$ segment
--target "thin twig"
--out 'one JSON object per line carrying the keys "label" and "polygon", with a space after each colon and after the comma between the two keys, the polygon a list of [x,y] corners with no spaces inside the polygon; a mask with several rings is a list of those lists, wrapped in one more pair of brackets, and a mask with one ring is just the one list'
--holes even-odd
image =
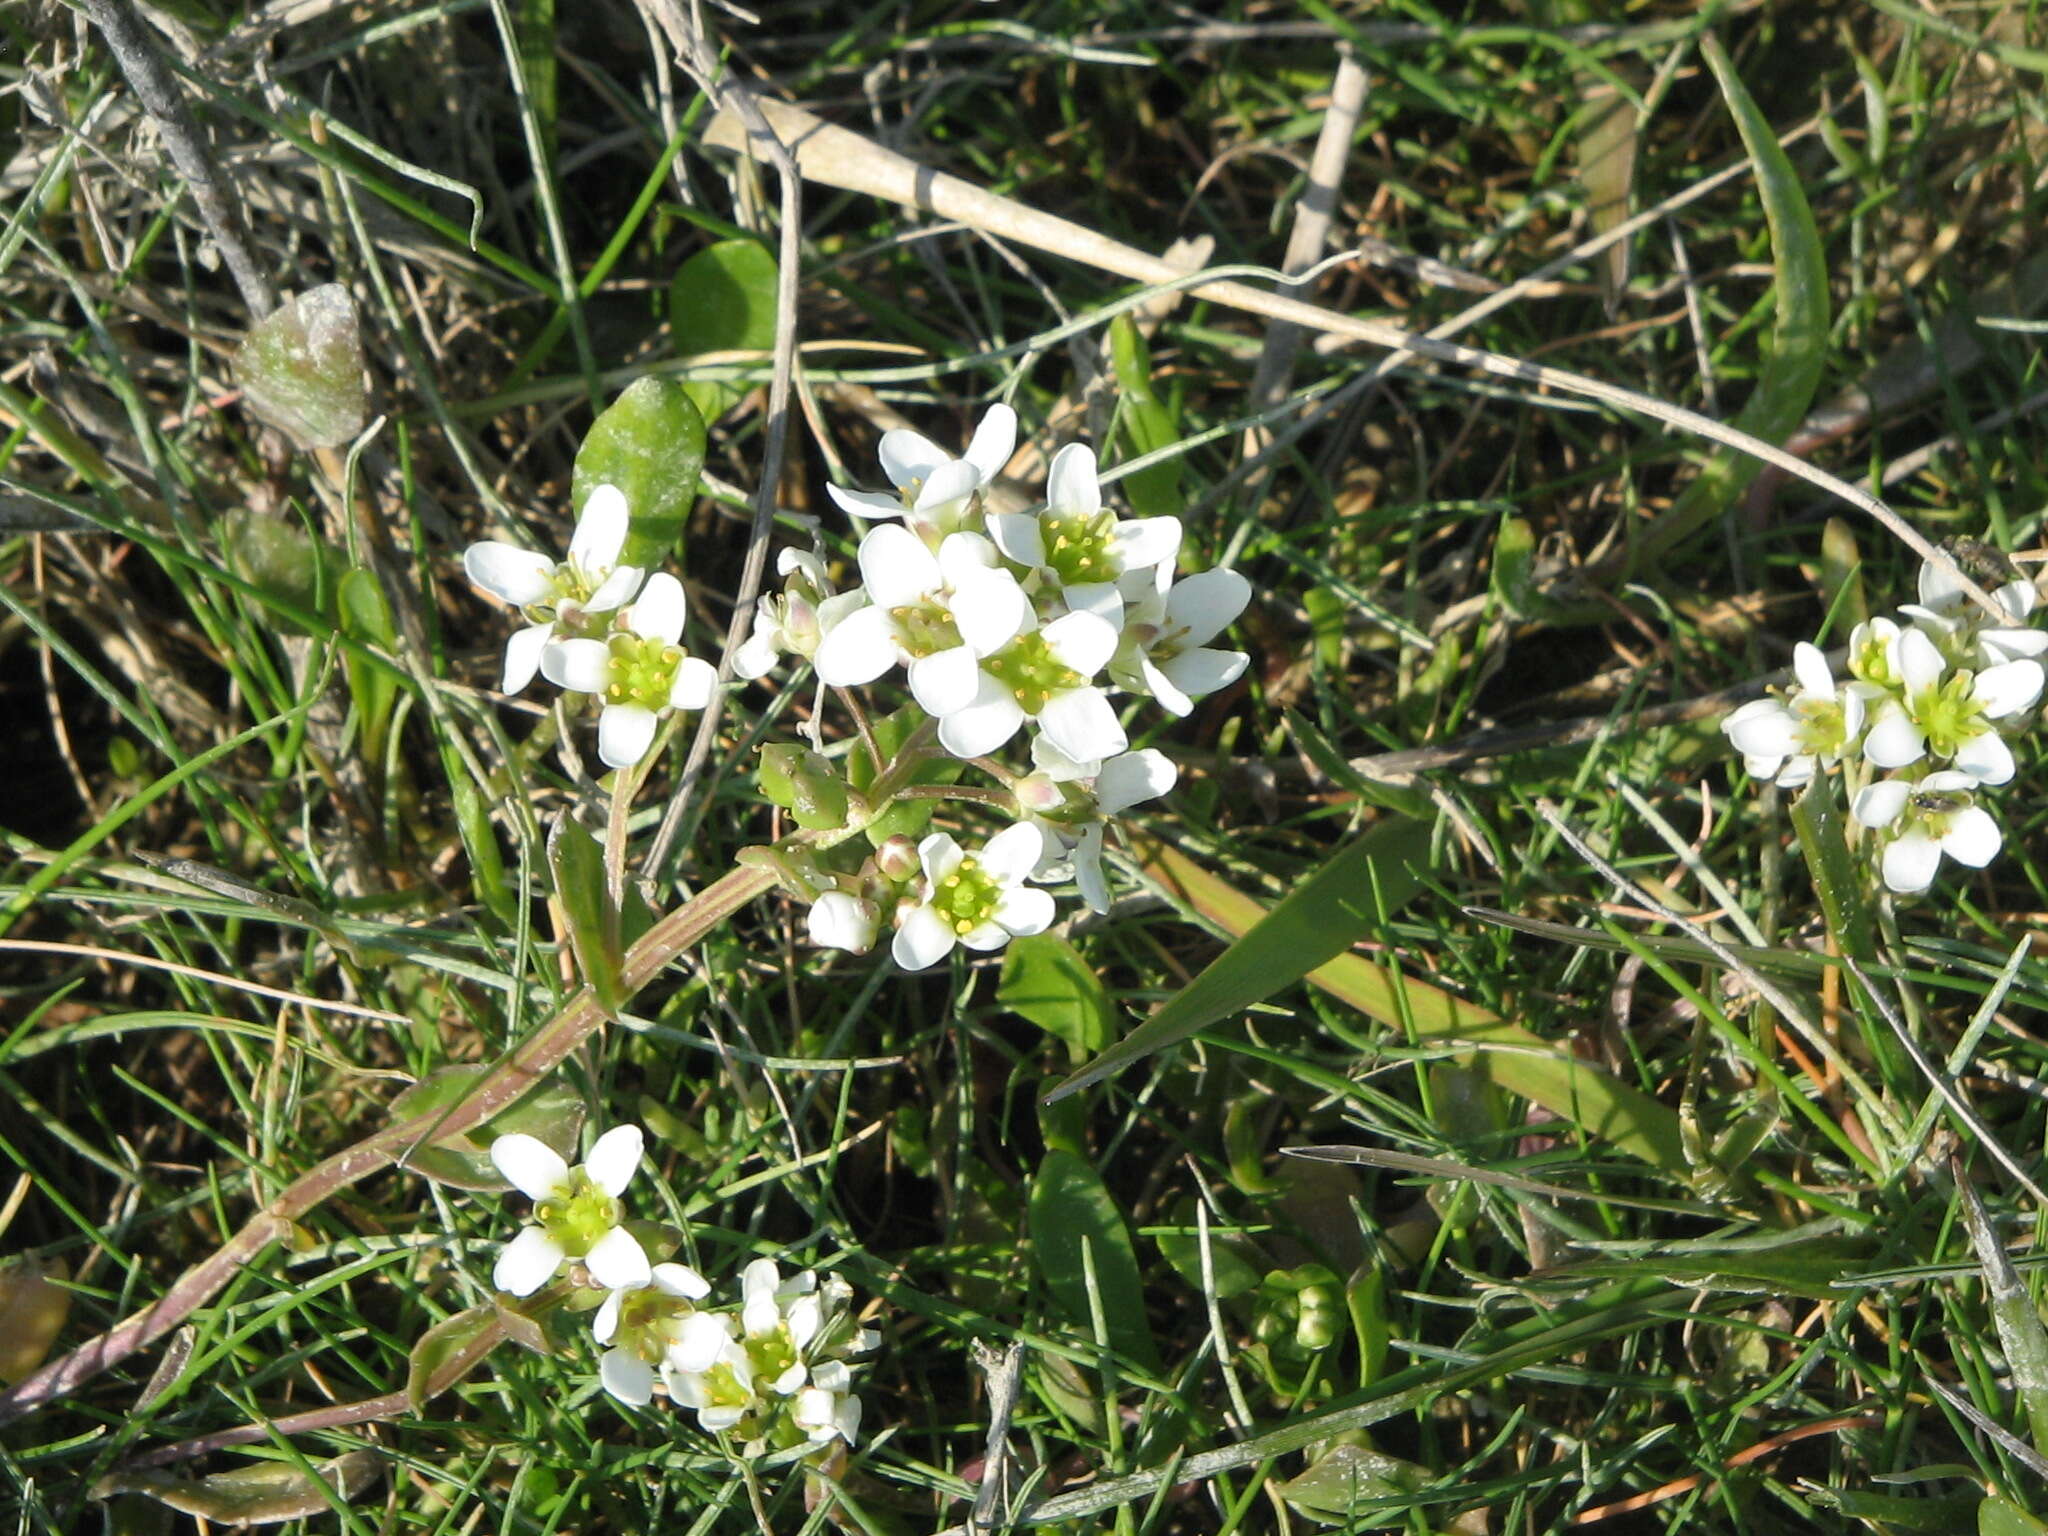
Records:
{"label": "thin twig", "polygon": [[[800,271],[802,178],[789,148],[772,128],[752,93],[729,75],[708,42],[699,15],[684,13],[682,0],[636,0],[642,10],[658,23],[684,69],[725,113],[735,113],[747,132],[750,152],[764,155],[776,167],[781,193],[775,340],[761,475],[756,491],[747,552],[718,667],[721,681],[731,680],[733,659],[751,624],[755,599],[763,582],[791,419],[790,407],[795,366],[797,302]],[[702,713],[680,776],[642,870],[650,880],[661,881],[673,854],[695,784],[710,754],[722,716],[724,696],[720,690]]]}
{"label": "thin twig", "polygon": [[276,293],[245,236],[238,213],[178,85],[160,59],[154,44],[128,0],[82,0],[84,10],[99,30],[137,96],[158,127],[175,166],[191,190],[195,204],[253,317],[260,319],[277,307]]}

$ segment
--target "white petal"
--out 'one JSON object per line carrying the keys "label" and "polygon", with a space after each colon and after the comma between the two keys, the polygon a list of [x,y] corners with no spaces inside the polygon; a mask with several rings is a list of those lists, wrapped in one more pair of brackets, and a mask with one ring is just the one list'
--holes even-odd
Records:
{"label": "white petal", "polygon": [[853,516],[867,519],[886,518],[900,518],[905,510],[899,498],[881,493],[851,490],[827,483],[828,494],[842,510]]}
{"label": "white petal", "polygon": [[2042,666],[2033,660],[2013,660],[1985,669],[1974,676],[1971,693],[1979,702],[1986,717],[2000,719],[2030,707],[2041,694],[2044,674]]}
{"label": "white petal", "polygon": [[985,953],[998,950],[1005,946],[1014,935],[998,921],[991,919],[978,924],[958,936],[958,943],[963,947],[973,951]]}
{"label": "white petal", "polygon": [[602,641],[581,638],[556,641],[544,646],[540,658],[540,670],[549,681],[568,691],[595,694],[603,692],[609,677],[610,661],[609,647]]}
{"label": "white petal", "polygon": [[653,712],[639,705],[607,705],[599,715],[599,757],[610,768],[621,768],[634,765],[644,757],[654,738],[658,718]]}
{"label": "white petal", "polygon": [[1128,747],[1127,735],[1102,690],[1094,687],[1073,688],[1052,696],[1037,716],[1039,727],[1063,753],[1076,758],[1109,758],[1123,753]]}
{"label": "white petal", "polygon": [[920,865],[924,878],[934,886],[953,873],[964,861],[965,855],[956,840],[945,832],[927,834],[918,845]]}
{"label": "white petal", "polygon": [[525,1227],[500,1253],[493,1270],[493,1283],[496,1289],[521,1297],[533,1294],[549,1281],[560,1267],[564,1256],[561,1246],[540,1227]]}
{"label": "white petal", "polygon": [[603,1135],[594,1143],[583,1164],[584,1170],[595,1184],[606,1193],[616,1197],[629,1185],[640,1164],[644,1149],[644,1135],[638,1126],[628,1124],[616,1127]]}
{"label": "white petal", "polygon": [[849,1445],[853,1444],[857,1437],[863,1413],[863,1405],[861,1399],[849,1393],[840,1397],[835,1413],[835,1423],[841,1438]]}
{"label": "white petal", "polygon": [[708,1433],[717,1433],[733,1428],[746,1414],[747,1408],[739,1406],[724,1407],[706,1406],[698,1410],[699,1426]]}
{"label": "white petal", "polygon": [[792,546],[785,546],[778,553],[776,561],[776,572],[779,577],[788,577],[799,571],[814,588],[823,589],[826,579],[823,564],[814,553]]}
{"label": "white petal", "polygon": [[1730,714],[1722,723],[1722,729],[1738,752],[1751,757],[1781,758],[1795,751],[1798,744],[1798,720],[1791,710],[1776,699],[1758,699],[1742,706]]}
{"label": "white petal", "polygon": [[1808,694],[1818,699],[1831,699],[1835,691],[1833,678],[1824,654],[1814,645],[1801,641],[1794,648],[1794,672],[1801,688]]}
{"label": "white petal", "polygon": [[1180,519],[1163,516],[1122,521],[1116,526],[1112,538],[1112,545],[1120,559],[1124,570],[1133,571],[1164,565],[1170,566],[1176,559],[1183,535]]}
{"label": "white petal", "polygon": [[711,1288],[707,1280],[690,1266],[671,1261],[652,1266],[651,1275],[654,1286],[665,1294],[693,1300],[701,1299],[708,1295]]}
{"label": "white petal", "polygon": [[970,531],[957,531],[944,537],[937,547],[937,556],[944,585],[955,587],[999,567],[998,549],[986,535]]}
{"label": "white petal", "polygon": [[1892,768],[1904,767],[1918,760],[1925,752],[1924,733],[1903,710],[1891,709],[1874,723],[1865,738],[1864,753],[1866,760],[1879,767]]}
{"label": "white petal", "polygon": [[1031,822],[1016,822],[988,840],[976,858],[985,873],[1003,885],[1014,885],[1025,879],[1038,865],[1044,854],[1044,833]]}
{"label": "white petal", "polygon": [[1184,717],[1192,711],[1193,701],[1175,685],[1170,677],[1147,658],[1140,657],[1140,672],[1146,689],[1160,706],[1177,717]]}
{"label": "white petal", "polygon": [[687,612],[687,600],[680,582],[670,573],[658,572],[649,578],[637,599],[622,617],[627,628],[641,637],[674,644],[680,639]]}
{"label": "white petal", "polygon": [[1105,765],[1094,760],[1077,760],[1069,757],[1043,735],[1036,735],[1030,741],[1030,753],[1034,766],[1038,772],[1057,782],[1066,782],[1099,776]]}
{"label": "white petal", "polygon": [[800,1362],[792,1364],[771,1382],[771,1391],[777,1395],[788,1396],[796,1393],[805,1386],[808,1376],[807,1366]]}
{"label": "white petal", "polygon": [[1184,651],[1163,663],[1160,668],[1171,680],[1176,688],[1192,698],[1199,698],[1218,691],[1236,681],[1248,667],[1248,653],[1204,648]]}
{"label": "white petal", "polygon": [[1097,675],[1115,652],[1119,638],[1117,628],[1102,617],[1092,612],[1070,612],[1044,626],[1041,635],[1050,653],[1059,661],[1086,679]]}
{"label": "white petal", "polygon": [[539,624],[520,628],[508,639],[500,690],[510,696],[521,692],[532,680],[539,670],[542,654],[553,634],[553,625]]}
{"label": "white petal", "polygon": [[631,601],[638,592],[645,573],[640,567],[620,566],[613,569],[582,606],[587,613],[610,612]]}
{"label": "white petal", "polygon": [[570,542],[570,559],[586,573],[615,566],[622,551],[630,528],[630,514],[626,497],[616,486],[601,484],[593,489],[585,502]]}
{"label": "white petal", "polygon": [[1094,912],[1103,913],[1109,910],[1110,905],[1107,885],[1102,866],[1103,825],[1095,822],[1085,828],[1073,852],[1072,863],[1074,878],[1085,904]]}
{"label": "white petal", "polygon": [[1924,631],[1915,628],[1902,631],[1894,641],[1892,648],[1892,664],[1908,695],[1916,695],[1938,682],[1946,668],[1946,663],[1931,639]]}
{"label": "white petal", "polygon": [[991,513],[987,520],[989,534],[1002,553],[1017,564],[1033,570],[1046,564],[1042,527],[1039,517],[1024,513]]}
{"label": "white petal", "polygon": [[1133,805],[1154,799],[1169,792],[1177,781],[1177,767],[1162,752],[1149,748],[1117,756],[1104,763],[1094,785],[1094,797],[1104,814],[1115,814]]}
{"label": "white petal", "polygon": [[601,1286],[614,1289],[643,1287],[651,1283],[651,1266],[638,1240],[623,1227],[615,1227],[598,1240],[583,1259],[586,1267]]}
{"label": "white petal", "polygon": [[735,676],[742,680],[751,681],[765,676],[779,664],[781,654],[777,639],[778,632],[772,621],[765,623],[758,615],[747,639],[734,651],[733,666]]}
{"label": "white petal", "polygon": [[669,1348],[667,1360],[678,1372],[700,1374],[711,1369],[732,1341],[731,1320],[725,1313],[696,1312],[684,1319],[675,1342]]}
{"label": "white petal", "polygon": [[951,606],[954,622],[963,640],[976,656],[987,656],[1002,648],[1029,628],[1032,617],[1030,603],[1017,581],[1007,573],[990,571],[982,573],[957,585]]}
{"label": "white petal", "polygon": [[717,672],[710,663],[700,658],[686,656],[678,665],[668,701],[673,709],[694,711],[702,710],[709,704],[717,690]]}
{"label": "white petal", "polygon": [[551,1148],[533,1136],[522,1133],[512,1133],[495,1138],[490,1153],[493,1163],[501,1175],[520,1192],[535,1201],[551,1198],[567,1186],[569,1171],[566,1161]]}
{"label": "white petal", "polygon": [[1245,610],[1252,592],[1248,580],[1233,569],[1220,567],[1201,572],[1175,583],[1167,597],[1167,616],[1172,627],[1188,631],[1181,643],[1199,647],[1222,632]]}
{"label": "white petal", "polygon": [[2048,651],[2048,631],[2030,628],[1999,628],[1982,631],[1977,638],[1982,651],[1996,662],[2038,658]]}
{"label": "white petal", "polygon": [[964,645],[911,661],[908,670],[910,687],[917,702],[928,714],[940,719],[973,702],[979,684],[979,666],[975,651]]}
{"label": "white petal", "polygon": [[600,1360],[600,1380],[606,1391],[620,1401],[635,1406],[643,1406],[651,1402],[656,1377],[653,1369],[635,1353],[623,1348],[614,1348],[604,1352]]}
{"label": "white petal", "polygon": [[874,602],[885,608],[925,601],[942,586],[942,573],[937,559],[917,535],[899,523],[877,525],[863,537],[857,556],[864,586]]}
{"label": "white petal", "polygon": [[1802,754],[1787,759],[1774,775],[1775,781],[1781,788],[1802,788],[1811,781],[1817,770],[1817,758],[1811,754]]}
{"label": "white petal", "polygon": [[475,585],[507,602],[523,607],[543,600],[552,594],[555,563],[540,554],[498,541],[486,541],[470,545],[464,552],[464,568],[469,580]]}
{"label": "white petal", "polygon": [[2011,618],[2024,623],[2031,615],[2040,602],[2040,594],[2033,582],[2026,579],[2018,579],[2000,588],[1991,595]]}
{"label": "white petal", "polygon": [[1960,744],[1954,758],[1956,768],[1981,784],[1995,786],[2009,782],[2016,771],[2016,764],[2009,746],[1997,732],[1987,730]]}
{"label": "white petal", "polygon": [[869,606],[849,614],[826,634],[813,661],[818,677],[830,687],[860,686],[873,681],[891,668],[902,655],[893,621],[885,607]]}
{"label": "white petal", "polygon": [[1941,849],[1932,839],[1917,831],[1902,836],[1887,847],[1882,857],[1882,874],[1887,887],[1896,893],[1911,894],[1924,891],[1931,885],[1939,864]]}
{"label": "white petal", "polygon": [[1088,445],[1076,442],[1065,446],[1054,456],[1048,474],[1047,497],[1050,510],[1056,514],[1092,516],[1102,508],[1096,457]]}
{"label": "white petal", "polygon": [[1890,826],[1906,807],[1912,787],[1904,780],[1888,779],[1869,784],[1856,795],[1851,808],[1852,817],[1864,827],[1876,829]]}
{"label": "white petal", "polygon": [[1917,589],[1920,603],[1930,608],[1938,609],[1951,603],[1963,595],[1963,588],[1949,565],[1924,560],[1918,574]]}
{"label": "white petal", "polygon": [[[805,1295],[790,1304],[784,1316],[792,1344],[800,1351],[815,1337],[822,1323],[822,1306],[816,1295]],[[786,1392],[794,1388],[782,1388]]]}
{"label": "white petal", "polygon": [[1113,583],[1078,583],[1067,585],[1060,591],[1069,611],[1091,613],[1101,618],[1120,631],[1123,627],[1125,615],[1125,602],[1117,585]]}
{"label": "white petal", "polygon": [[891,953],[896,965],[907,971],[923,970],[943,960],[955,947],[956,937],[952,928],[929,907],[919,905],[903,920],[892,942]]}
{"label": "white petal", "polygon": [[1952,814],[1939,846],[1947,856],[1973,868],[1982,868],[1994,859],[2002,846],[2002,835],[1994,819],[1981,807],[1971,806]]}
{"label": "white petal", "polygon": [[926,480],[914,501],[914,511],[927,515],[964,500],[978,489],[981,477],[975,466],[963,460],[954,460],[936,468]]}
{"label": "white petal", "polygon": [[810,1369],[811,1380],[821,1389],[837,1393],[846,1391],[851,1386],[851,1371],[845,1362],[838,1360],[820,1361]]}
{"label": "white petal", "polygon": [[1042,932],[1051,925],[1056,915],[1056,904],[1049,892],[1033,887],[1020,887],[1004,893],[994,913],[995,922],[1011,935],[1026,936]]}
{"label": "white petal", "polygon": [[600,1344],[609,1344],[615,1335],[620,1321],[625,1291],[614,1290],[608,1292],[593,1319],[592,1332],[594,1340]]}
{"label": "white petal", "polygon": [[884,434],[878,445],[878,453],[885,475],[900,489],[907,489],[915,482],[924,480],[940,466],[950,461],[950,456],[921,434],[907,429],[892,429]]}
{"label": "white petal", "polygon": [[835,948],[854,953],[866,953],[872,946],[877,935],[879,919],[874,904],[843,891],[828,891],[820,896],[810,909],[807,920],[807,929],[811,942],[820,947]]}
{"label": "white petal", "polygon": [[986,755],[1007,743],[1021,726],[1025,717],[1014,696],[984,672],[979,674],[975,700],[966,707],[955,711],[940,722],[939,738],[942,746],[955,756],[969,759]]}
{"label": "white petal", "polygon": [[983,483],[993,480],[1007,463],[1013,452],[1017,434],[1018,420],[1015,411],[1006,404],[999,403],[990,407],[978,425],[963,457],[978,470]]}

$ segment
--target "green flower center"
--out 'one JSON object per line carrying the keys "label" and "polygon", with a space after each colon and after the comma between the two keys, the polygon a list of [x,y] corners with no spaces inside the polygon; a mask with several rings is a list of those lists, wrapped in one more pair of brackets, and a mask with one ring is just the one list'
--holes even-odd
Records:
{"label": "green flower center", "polygon": [[920,658],[958,647],[962,642],[951,610],[935,601],[923,601],[889,609],[889,616],[894,623],[900,643],[911,656]]}
{"label": "green flower center", "polygon": [[1848,669],[1855,678],[1889,689],[1895,688],[1899,681],[1889,664],[1889,646],[1883,636],[1874,634],[1866,637],[1863,643],[1850,654],[1847,661]]}
{"label": "green flower center", "polygon": [[551,589],[549,597],[523,610],[530,623],[553,623],[564,637],[601,638],[603,629],[611,617],[609,613],[592,615],[584,607],[611,572],[607,570],[587,572],[573,562],[565,561],[556,567],[550,579]]}
{"label": "green flower center", "polygon": [[729,1408],[744,1408],[751,1403],[753,1396],[751,1385],[742,1383],[730,1362],[721,1360],[701,1375],[702,1390],[711,1405]]}
{"label": "green flower center", "polygon": [[659,1362],[667,1350],[680,1336],[682,1322],[696,1310],[690,1301],[650,1286],[624,1293],[621,1303],[618,1326],[614,1338],[619,1345],[629,1349],[651,1365]]}
{"label": "green flower center", "polygon": [[620,631],[609,638],[610,668],[603,696],[607,704],[632,704],[657,712],[668,706],[677,668],[684,657],[681,648],[658,639]]}
{"label": "green flower center", "polygon": [[1799,722],[1795,729],[1795,736],[1802,750],[1809,753],[1838,755],[1846,744],[1847,726],[1845,711],[1838,699],[1801,698],[1793,708]]}
{"label": "green flower center", "polygon": [[991,920],[1001,900],[1002,888],[980,865],[974,857],[968,855],[956,869],[938,882],[931,899],[931,908],[959,935],[964,935]]}
{"label": "green flower center", "polygon": [[1064,584],[1113,581],[1120,573],[1111,555],[1111,537],[1116,519],[1112,513],[1103,511],[1091,516],[1080,515],[1046,516],[1040,519],[1046,566],[1054,571]]}
{"label": "green flower center", "polygon": [[537,1204],[534,1211],[537,1221],[571,1258],[582,1258],[609,1232],[618,1226],[623,1213],[621,1203],[594,1183],[582,1169],[571,1172],[566,1190]]}
{"label": "green flower center", "polygon": [[798,1362],[798,1353],[790,1337],[786,1324],[781,1324],[771,1333],[747,1339],[744,1345],[755,1379],[772,1383],[787,1369]]}
{"label": "green flower center", "polygon": [[1951,758],[1963,744],[1984,733],[1989,727],[1982,721],[1982,704],[1973,696],[1974,678],[1972,672],[1955,672],[1937,685],[1921,693],[1913,702],[1911,713],[1925,735],[1930,753],[1939,758]]}
{"label": "green flower center", "polygon": [[981,666],[1013,695],[1027,716],[1037,716],[1054,695],[1082,685],[1086,679],[1055,656],[1041,634],[1035,632],[1024,636],[996,655],[983,661]]}

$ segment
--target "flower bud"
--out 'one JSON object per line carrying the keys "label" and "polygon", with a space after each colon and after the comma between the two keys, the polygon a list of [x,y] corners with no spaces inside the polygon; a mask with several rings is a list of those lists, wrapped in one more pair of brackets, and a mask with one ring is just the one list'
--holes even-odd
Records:
{"label": "flower bud", "polygon": [[874,867],[884,880],[900,885],[909,882],[921,872],[921,866],[915,842],[907,836],[895,835],[884,840],[877,849],[873,858]]}
{"label": "flower bud", "polygon": [[879,928],[879,911],[875,903],[841,891],[827,891],[813,904],[809,913],[807,927],[812,942],[821,947],[842,949],[856,954],[865,953],[873,947]]}

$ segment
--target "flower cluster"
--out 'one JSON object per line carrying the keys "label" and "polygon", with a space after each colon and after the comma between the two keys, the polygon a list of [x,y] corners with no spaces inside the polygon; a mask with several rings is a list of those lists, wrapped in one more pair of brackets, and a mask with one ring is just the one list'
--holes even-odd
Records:
{"label": "flower cluster", "polygon": [[507,694],[522,691],[537,673],[566,691],[599,697],[599,756],[609,768],[636,765],[652,744],[660,716],[670,709],[697,710],[710,703],[717,677],[710,663],[688,656],[679,645],[688,607],[676,577],[619,564],[631,523],[626,497],[615,486],[598,485],[588,497],[572,537],[568,558],[559,563],[502,541],[483,541],[465,550],[464,568],[472,584],[522,609],[529,622],[508,641],[502,685]]}
{"label": "flower cluster", "polygon": [[2016,579],[1992,593],[1999,615],[1987,614],[1968,598],[1949,565],[1927,562],[1920,572],[1917,603],[1904,606],[1895,618],[1875,618],[1853,629],[1840,680],[1817,647],[1801,642],[1793,654],[1797,685],[1783,697],[1758,700],[1733,711],[1722,726],[1752,775],[1788,787],[1803,786],[1824,770],[1840,767],[1848,779],[1852,819],[1874,835],[1883,881],[1895,893],[1917,893],[1930,887],[1943,856],[1980,869],[1997,855],[2003,840],[1996,821],[1976,800],[1983,790],[2007,783],[2017,770],[2009,739],[2017,733],[2042,691],[2048,632],[2030,624],[2040,599],[2032,582]]}
{"label": "flower cluster", "polygon": [[[823,684],[842,689],[874,684],[898,669],[946,754],[985,767],[1011,791],[1019,819],[974,850],[943,832],[879,849],[860,871],[827,877],[812,906],[809,932],[818,943],[860,951],[874,944],[886,919],[897,963],[913,970],[935,964],[958,946],[987,951],[1052,923],[1052,901],[1024,883],[1074,880],[1091,908],[1107,910],[1102,854],[1110,817],[1172,788],[1177,770],[1158,750],[1133,750],[1112,694],[1147,696],[1176,717],[1243,674],[1247,655],[1210,646],[1248,604],[1250,584],[1227,568],[1176,579],[1183,529],[1175,517],[1123,518],[1105,505],[1092,449],[1070,443],[1051,460],[1045,507],[1023,513],[992,510],[988,491],[1016,443],[1016,414],[999,404],[982,420],[964,457],[953,458],[914,431],[889,431],[879,443],[882,466],[895,494],[830,487],[839,507],[873,524],[857,547],[858,587],[833,595],[814,559],[784,553],[785,592],[762,600],[745,651],[747,676],[762,676],[778,654],[809,660]],[[990,760],[1023,734],[1032,766],[1019,775]]]}
{"label": "flower cluster", "polygon": [[642,1407],[661,1392],[679,1407],[692,1410],[706,1432],[731,1435],[749,1457],[801,1445],[853,1444],[861,1418],[861,1401],[853,1394],[851,1357],[873,1351],[879,1338],[851,1320],[851,1290],[841,1279],[805,1271],[785,1280],[772,1260],[756,1259],[743,1270],[738,1312],[708,1306],[713,1286],[694,1269],[676,1262],[651,1263],[641,1238],[628,1228],[620,1198],[642,1161],[643,1137],[638,1127],[621,1126],[600,1137],[578,1169],[533,1136],[513,1134],[497,1138],[490,1154],[501,1175],[535,1202],[532,1221],[500,1253],[492,1277],[497,1288],[522,1299],[538,1292],[568,1263],[576,1290],[603,1292],[592,1321],[603,1388],[621,1402]]}

